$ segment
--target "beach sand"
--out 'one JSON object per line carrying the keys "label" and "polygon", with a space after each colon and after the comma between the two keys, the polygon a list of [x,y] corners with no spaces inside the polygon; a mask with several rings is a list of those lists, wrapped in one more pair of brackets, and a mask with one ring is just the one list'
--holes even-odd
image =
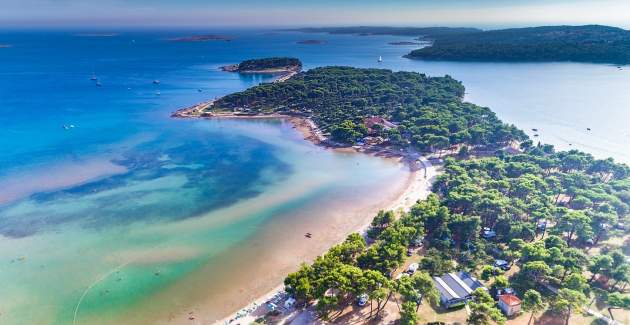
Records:
{"label": "beach sand", "polygon": [[[350,193],[346,190],[334,190],[314,202],[300,206],[300,210],[287,213],[280,212],[267,224],[256,228],[256,233],[248,240],[213,258],[213,262],[203,265],[175,283],[158,291],[128,313],[107,320],[83,318],[81,323],[168,324],[211,324],[239,310],[244,306],[277,289],[287,274],[296,270],[302,262],[310,262],[336,243],[343,241],[348,234],[366,228],[378,210],[386,208],[397,208],[414,201],[413,195],[420,194],[407,192],[418,180],[422,173],[409,172],[391,180],[391,184],[382,186],[378,193],[365,189]],[[258,204],[266,205],[271,201],[283,199],[263,196],[236,205],[250,211],[258,209]],[[300,187],[293,191],[278,191],[300,197]],[[150,256],[152,260],[156,258],[167,258],[178,251],[164,252],[169,256]],[[220,215],[230,216],[229,210],[236,207],[230,207],[224,212],[216,212]],[[200,221],[191,220],[183,223],[194,225]],[[312,233],[312,239],[303,235],[308,232]],[[128,252],[132,257],[136,252]]]}
{"label": "beach sand", "polygon": [[[337,227],[326,225],[312,232],[315,238],[322,229],[328,233],[323,240],[317,240],[317,246],[312,246],[310,241],[303,241],[309,245],[300,245],[292,247],[289,251],[283,253],[284,261],[279,261],[271,272],[283,270],[280,274],[266,274],[266,280],[261,280],[256,287],[247,289],[243,286],[243,290],[249,290],[249,303],[226,317],[216,321],[203,317],[203,306],[198,307],[195,312],[187,318],[177,318],[176,324],[184,324],[191,321],[189,317],[194,317],[194,320],[199,320],[201,324],[249,324],[258,318],[264,316],[267,311],[265,304],[272,297],[283,291],[284,287],[282,281],[287,274],[298,269],[300,263],[311,263],[315,257],[324,253],[332,246],[343,241],[347,235],[353,232],[365,233],[378,210],[408,211],[418,200],[425,199],[431,192],[431,185],[438,173],[437,169],[422,157],[422,165],[426,166],[426,175],[424,169],[410,172],[402,187],[393,195],[376,207],[371,207],[358,213],[351,218],[355,220],[355,227],[349,230],[345,227]],[[284,315],[284,319],[291,319],[295,314]],[[287,265],[287,262],[293,263],[293,266]]]}

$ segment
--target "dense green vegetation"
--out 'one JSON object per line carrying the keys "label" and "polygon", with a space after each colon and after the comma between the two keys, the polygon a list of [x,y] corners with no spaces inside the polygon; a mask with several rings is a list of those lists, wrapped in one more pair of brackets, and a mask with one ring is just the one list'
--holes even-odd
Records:
{"label": "dense green vegetation", "polygon": [[266,58],[246,60],[242,62],[238,65],[238,71],[256,71],[272,69],[293,68],[302,68],[302,63],[299,59],[295,58],[285,57],[273,57],[271,58]]}
{"label": "dense green vegetation", "polygon": [[630,31],[608,26],[589,25],[587,26],[551,26],[482,31],[473,33],[451,34],[436,36],[431,46],[415,50],[409,53],[406,57],[436,60],[474,61],[567,61],[626,64],[630,62]]}
{"label": "dense green vegetation", "polygon": [[307,28],[295,29],[304,32],[322,32],[335,34],[382,35],[411,36],[434,41],[431,46],[412,51],[407,57],[420,59],[466,61],[515,61],[530,62],[563,61],[606,63],[626,64],[630,62],[630,31],[619,28],[597,25],[587,25],[585,26],[546,26],[482,31],[474,28],[421,27],[382,27],[372,26]]}
{"label": "dense green vegetation", "polygon": [[[604,239],[625,234],[618,226],[627,224],[630,207],[630,168],[607,160],[599,160],[579,151],[555,152],[551,146],[533,146],[525,141],[523,154],[509,155],[501,151],[490,157],[462,160],[446,159],[444,172],[434,184],[434,193],[398,218],[391,212],[381,212],[374,218],[367,236],[375,242],[368,246],[358,234],[351,235],[345,243],[334,247],[311,266],[303,265],[299,271],[288,276],[285,282],[288,291],[298,297],[302,303],[316,302],[323,317],[329,317],[332,310],[340,311],[363,293],[376,302],[376,315],[394,294],[403,298],[401,314],[403,323],[412,324],[417,320],[412,308],[416,293],[435,294],[428,275],[438,275],[460,269],[478,272],[491,284],[489,293],[485,291],[474,292],[468,324],[504,323],[505,318],[497,308],[491,293],[509,287],[514,288],[524,302],[523,308],[533,317],[548,306],[550,311],[566,319],[585,306],[590,295],[606,298],[611,306],[629,308],[630,297],[623,291],[630,281],[630,266],[627,255],[617,249],[602,249],[598,255],[589,255],[589,251]],[[406,249],[418,238],[423,238],[427,249],[420,263],[420,271],[412,276],[391,280],[391,274],[404,262]],[[520,271],[508,277],[501,275],[502,271],[491,266],[494,260],[499,258],[519,266]],[[485,226],[497,233],[490,239],[483,236]],[[435,304],[436,297],[428,300]],[[363,283],[378,283],[372,286]]]}
{"label": "dense green vegetation", "polygon": [[513,140],[523,140],[525,136],[523,132],[500,121],[493,112],[486,108],[463,102],[464,88],[460,83],[449,76],[441,77],[432,77],[412,72],[395,72],[379,69],[362,69],[346,67],[324,67],[303,72],[282,83],[263,84],[238,93],[225,96],[215,103],[215,109],[224,110],[228,109],[252,113],[264,113],[279,112],[289,114],[308,115],[325,132],[329,133],[334,141],[349,144],[354,143],[369,134],[364,120],[371,116],[379,116],[397,124],[391,129],[375,127],[370,131],[387,139],[390,145],[407,147],[409,143],[418,150],[427,151],[446,148],[459,144],[496,147],[508,144]]}
{"label": "dense green vegetation", "polygon": [[[515,127],[504,124],[488,109],[462,101],[464,87],[449,76],[435,78],[416,73],[342,67],[326,67],[303,72],[283,83],[265,84],[217,100],[215,109],[259,114],[278,112],[310,117],[337,142],[354,143],[367,134],[377,134],[387,139],[385,146],[434,152],[449,147],[451,155],[443,164],[443,172],[434,183],[432,194],[405,213],[381,212],[374,218],[365,238],[355,233],[309,265],[305,264],[285,279],[286,290],[303,306],[313,304],[320,317],[325,319],[336,318],[350,305],[366,301],[370,306],[370,318],[380,313],[394,297],[399,307],[402,324],[415,324],[418,320],[418,310],[423,301],[435,306],[439,297],[431,276],[465,269],[485,280],[490,290],[475,292],[469,304],[470,312],[467,322],[471,324],[501,324],[506,322],[495,301],[497,291],[512,287],[523,300],[523,309],[534,317],[545,310],[567,320],[593,297],[611,306],[629,308],[630,298],[624,290],[630,281],[630,265],[623,251],[600,244],[609,238],[627,236],[625,228],[630,215],[630,168],[609,159],[598,159],[579,151],[556,152],[552,145],[535,144]],[[420,242],[425,245],[418,271],[408,276],[397,276],[409,250]],[[496,259],[506,260],[519,271],[506,276],[503,270],[492,265]],[[365,122],[374,118],[390,120],[378,127]],[[519,143],[521,152],[504,149],[505,145]]]}

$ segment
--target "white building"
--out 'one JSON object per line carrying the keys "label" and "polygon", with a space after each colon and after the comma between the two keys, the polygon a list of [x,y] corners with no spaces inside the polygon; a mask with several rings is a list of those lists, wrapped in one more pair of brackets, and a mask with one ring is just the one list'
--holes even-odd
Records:
{"label": "white building", "polygon": [[509,317],[510,317],[519,313],[521,309],[521,301],[516,295],[512,294],[504,294],[499,296],[499,300],[498,304],[500,309]]}

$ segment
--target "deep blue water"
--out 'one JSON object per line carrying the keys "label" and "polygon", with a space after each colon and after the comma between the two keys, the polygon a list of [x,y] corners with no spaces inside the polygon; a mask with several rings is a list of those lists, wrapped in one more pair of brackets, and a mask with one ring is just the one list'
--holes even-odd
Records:
{"label": "deep blue water", "polygon": [[[334,207],[354,198],[366,200],[369,190],[379,188],[385,197],[387,185],[406,176],[399,166],[376,158],[329,153],[306,142],[283,121],[212,121],[171,119],[174,110],[271,80],[271,75],[242,75],[220,71],[218,67],[251,58],[271,56],[300,56],[307,68],[327,64],[351,64],[356,61],[374,65],[379,53],[374,44],[385,44],[396,37],[358,38],[351,36],[328,37],[324,45],[300,45],[295,42],[314,36],[293,33],[275,33],[268,31],[123,31],[114,36],[86,36],[80,31],[0,32],[0,43],[12,46],[0,49],[0,282],[12,284],[2,290],[0,323],[69,324],[85,290],[87,299],[80,308],[82,317],[104,320],[134,309],[149,298],[204,266],[218,264],[217,256],[229,257],[231,249],[272,228],[275,219],[309,220],[313,205]],[[203,33],[224,34],[235,38],[231,41],[174,42],[169,39]],[[122,284],[107,276],[112,269],[123,273],[128,282]],[[172,298],[194,300],[187,289]],[[30,304],[46,306],[35,313],[29,312]],[[322,220],[334,217],[321,208]],[[210,277],[206,283],[231,281]],[[157,279],[154,274],[157,267],[163,275]],[[104,288],[89,291],[95,283]],[[102,87],[90,78],[94,73]],[[112,292],[112,296],[103,296],[104,289]],[[170,302],[162,301],[159,306],[169,306]],[[143,309],[142,315],[155,314]]]}
{"label": "deep blue water", "polygon": [[[307,68],[327,64],[375,65],[375,57],[384,52],[378,49],[396,37],[360,38],[352,36],[324,36],[328,43],[321,45],[298,45],[295,41],[323,37],[293,33],[277,33],[270,31],[213,31],[211,33],[232,36],[233,41],[173,42],[171,38],[204,33],[200,31],[167,31],[121,32],[115,37],[95,37],[81,36],[81,31],[35,32],[22,32],[0,33],[0,44],[9,44],[13,47],[0,49],[0,173],[0,177],[31,173],[38,168],[46,168],[52,162],[63,163],[67,160],[80,160],[92,155],[118,155],[148,138],[167,139],[181,134],[181,124],[169,120],[169,112],[197,102],[243,89],[269,79],[271,76],[229,74],[219,71],[218,67],[250,58],[281,55],[301,57]],[[90,79],[94,72],[103,87],[97,87]],[[390,52],[402,53],[403,48],[391,48]],[[63,125],[75,125],[72,130],[63,130]],[[152,80],[161,80],[159,85],[152,84]],[[155,148],[155,143],[148,147]]]}

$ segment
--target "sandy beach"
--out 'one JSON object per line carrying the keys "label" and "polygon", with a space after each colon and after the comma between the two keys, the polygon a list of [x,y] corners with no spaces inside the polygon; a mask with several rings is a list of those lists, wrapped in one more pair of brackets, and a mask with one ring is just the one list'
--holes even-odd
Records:
{"label": "sandy beach", "polygon": [[[432,183],[439,172],[428,160],[422,157],[420,160],[422,165],[426,166],[426,175],[424,168],[419,170],[411,171],[402,189],[392,198],[378,209],[374,210],[374,213],[380,209],[397,211],[398,212],[407,211],[419,200],[426,198],[431,192],[431,187]],[[274,298],[282,295],[284,287],[281,281],[272,286],[270,290],[258,295],[248,304],[226,317],[211,323],[218,324],[239,324],[243,325],[252,323],[256,319],[265,315],[267,311],[266,302]],[[354,216],[361,221],[361,225],[352,231],[344,234],[343,238],[352,232],[356,232],[364,234],[367,230],[371,222],[373,214],[366,215],[359,215]],[[283,319],[289,321],[298,315],[299,311],[294,310],[283,315]],[[324,248],[318,255],[322,254],[330,247],[342,241],[340,240],[328,242],[323,245],[318,245]],[[315,257],[300,261],[310,263]],[[297,269],[297,264],[293,269]],[[206,324],[202,320],[201,324]]]}
{"label": "sandy beach", "polygon": [[[369,154],[382,157],[404,166],[410,170],[405,180],[388,196],[376,202],[362,202],[350,201],[340,208],[337,216],[327,216],[304,223],[292,225],[290,220],[282,226],[287,229],[261,235],[272,241],[271,237],[292,232],[294,238],[287,238],[285,247],[267,247],[268,251],[282,251],[278,254],[273,254],[272,260],[257,267],[257,277],[256,281],[244,280],[239,289],[240,295],[225,295],[222,302],[215,299],[202,302],[186,313],[177,315],[171,315],[165,324],[188,324],[192,321],[196,324],[248,324],[267,313],[265,303],[282,294],[284,288],[282,282],[285,276],[298,268],[301,263],[309,263],[334,245],[343,241],[347,235],[354,232],[365,233],[375,214],[380,210],[408,211],[417,201],[426,198],[431,192],[431,185],[439,171],[424,157],[414,158],[410,155],[381,148],[359,148],[346,147],[338,148],[325,146],[326,138],[311,119],[280,114],[260,115],[245,115],[229,113],[213,113],[208,119],[284,119],[290,122],[293,126],[306,140],[339,152],[350,154]],[[216,313],[208,314],[207,310],[215,310],[220,303],[225,314],[217,321]],[[316,235],[313,241],[305,242],[302,235],[306,230]],[[286,319],[293,318],[293,314],[285,314]],[[355,207],[348,209],[349,202]],[[230,288],[223,288],[227,293]]]}

